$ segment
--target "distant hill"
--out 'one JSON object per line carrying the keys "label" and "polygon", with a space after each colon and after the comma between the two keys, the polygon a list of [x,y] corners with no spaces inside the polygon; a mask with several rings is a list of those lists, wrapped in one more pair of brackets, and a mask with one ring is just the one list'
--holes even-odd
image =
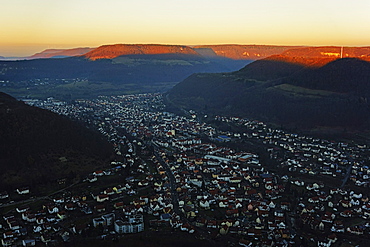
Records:
{"label": "distant hill", "polygon": [[238,60],[257,60],[265,58],[273,55],[280,54],[287,50],[295,48],[300,48],[300,46],[284,46],[262,45],[232,45],[227,44],[223,45],[207,45],[193,46],[194,50],[203,55],[210,55],[214,54],[216,56]]}
{"label": "distant hill", "polygon": [[48,49],[41,52],[28,57],[26,58],[29,59],[49,58],[59,58],[77,56],[82,55],[87,53],[93,50],[95,48],[73,48],[71,49]]}
{"label": "distant hill", "polygon": [[[169,102],[181,108],[192,109],[205,113],[219,114],[252,118],[287,127],[310,130],[327,128],[338,129],[342,131],[362,131],[370,129],[370,105],[368,99],[370,92],[370,63],[357,58],[329,59],[323,54],[304,57],[299,57],[295,52],[293,58],[286,55],[274,56],[253,62],[242,69],[233,73],[211,74],[194,74],[178,84],[168,92],[167,98]],[[317,61],[325,65],[318,66]]]}
{"label": "distant hill", "polygon": [[[0,67],[2,71],[0,75],[0,81],[3,91],[18,97],[45,97],[52,96],[66,100],[84,97],[95,97],[99,95],[107,95],[133,93],[164,92],[193,73],[206,72],[228,72],[239,69],[249,63],[249,60],[235,61],[227,58],[209,59],[199,54],[191,48],[186,46],[160,45],[110,45],[97,48],[81,56],[62,58],[56,58],[10,61],[0,61]],[[49,51],[50,56],[55,56],[59,51]]]}
{"label": "distant hill", "polygon": [[85,57],[91,60],[104,59],[110,59],[126,55],[144,55],[165,54],[179,54],[196,55],[200,55],[188,46],[174,45],[168,45],[146,44],[117,44],[115,45],[107,45],[101,46],[83,55]]}
{"label": "distant hill", "polygon": [[177,82],[196,72],[213,72],[228,71],[229,69],[219,64],[211,62],[198,55],[176,54],[159,54],[157,55],[132,55],[122,56],[111,59],[98,59],[94,61],[81,57],[74,57],[59,59],[42,59],[15,61],[0,61],[0,66],[4,68],[4,73],[0,74],[0,80],[9,81],[16,83],[24,81],[49,79],[49,81],[59,79],[74,79],[76,78],[85,79],[91,82],[110,82],[116,84],[170,82]]}
{"label": "distant hill", "polygon": [[[83,48],[63,50],[53,49],[44,51],[34,57],[49,57],[29,60],[9,61],[0,61],[0,85],[2,90],[18,98],[23,97],[47,97],[52,96],[65,100],[93,97],[100,95],[112,95],[132,93],[164,92],[194,73],[221,73],[239,71],[239,76],[260,81],[271,80],[287,76],[306,67],[318,68],[341,57],[355,57],[364,60],[369,60],[369,47],[310,47],[255,45],[222,45],[194,46],[147,44],[117,44],[115,45],[105,45],[94,49]],[[68,56],[62,59],[54,57]],[[259,60],[251,64],[255,59]]]}
{"label": "distant hill", "polygon": [[80,56],[94,49],[95,48],[89,48],[85,47],[87,48],[81,48],[61,49],[47,49],[30,56],[20,57],[8,57],[0,56],[0,60],[7,61],[28,60],[36,59],[55,58],[63,58],[76,56]]}
{"label": "distant hill", "polygon": [[328,46],[323,47],[310,47],[296,48],[287,50],[280,54],[273,56],[269,57],[270,60],[274,59],[280,60],[291,63],[298,64],[311,67],[320,67],[328,63],[341,58],[358,58],[366,61],[370,61],[370,47],[344,47]]}
{"label": "distant hill", "polygon": [[113,150],[110,144],[97,133],[84,127],[77,123],[72,121],[67,118],[45,110],[27,105],[0,91],[0,167],[1,171],[0,180],[0,187],[4,189],[16,186],[28,186],[48,183],[57,179],[67,177],[72,178],[80,174],[85,174],[101,166],[106,164]]}
{"label": "distant hill", "polygon": [[370,47],[351,47],[329,46],[322,46],[320,47],[306,47],[290,49],[285,51],[280,54],[286,56],[293,57],[312,58],[325,57],[342,58],[355,57],[363,59],[369,58],[370,54]]}

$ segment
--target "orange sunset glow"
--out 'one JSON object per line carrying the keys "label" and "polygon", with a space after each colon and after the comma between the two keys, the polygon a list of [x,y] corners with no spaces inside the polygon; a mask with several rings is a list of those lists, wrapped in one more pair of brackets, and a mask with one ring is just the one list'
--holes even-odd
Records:
{"label": "orange sunset glow", "polygon": [[4,1],[1,8],[0,45],[0,56],[27,56],[44,49],[52,48],[95,47],[108,44],[175,44],[182,45],[225,44],[259,44],[282,45],[305,45],[318,46],[327,45],[350,46],[367,46],[370,42],[370,26],[370,17],[367,12],[370,8],[370,2],[361,0],[355,2],[330,0],[326,1],[313,0],[307,1],[280,0],[276,1],[245,1],[239,0],[223,1],[219,0],[187,1],[159,0],[154,2],[146,0],[128,1],[109,0],[105,1],[70,0],[60,1],[34,0]]}

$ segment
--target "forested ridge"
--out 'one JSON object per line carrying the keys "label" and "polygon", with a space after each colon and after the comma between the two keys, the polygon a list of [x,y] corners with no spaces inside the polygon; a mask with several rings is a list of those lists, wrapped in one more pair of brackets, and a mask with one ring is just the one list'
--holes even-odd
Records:
{"label": "forested ridge", "polygon": [[16,184],[22,184],[27,185],[55,180],[66,176],[73,177],[95,168],[107,161],[112,153],[112,147],[99,133],[86,128],[80,124],[71,120],[66,117],[38,108],[27,105],[13,98],[6,94],[0,92],[0,165],[1,173],[0,186],[10,186]]}
{"label": "forested ridge", "polygon": [[[337,59],[322,66],[308,66],[303,63],[293,63],[292,58],[288,57],[286,62],[281,58],[273,57],[256,61],[233,73],[213,74],[196,74],[189,77],[175,86],[168,94],[169,101],[182,108],[192,109],[209,114],[219,114],[252,118],[295,129],[337,128],[341,131],[366,131],[370,129],[370,120],[369,116],[370,110],[369,98],[370,94],[370,63],[356,58],[349,58]],[[304,58],[295,58],[295,59],[303,62]]]}

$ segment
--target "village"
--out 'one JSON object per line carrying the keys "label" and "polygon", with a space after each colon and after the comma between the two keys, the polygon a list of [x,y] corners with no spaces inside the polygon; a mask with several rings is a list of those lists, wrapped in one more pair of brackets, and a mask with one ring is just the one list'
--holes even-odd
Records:
{"label": "village", "polygon": [[[370,149],[363,143],[332,141],[289,132],[271,127],[260,121],[235,117],[201,116],[195,111],[188,111],[185,117],[166,112],[162,94],[139,94],[141,95],[101,96],[95,100],[75,100],[72,104],[49,98],[45,100],[29,99],[24,102],[70,117],[96,129],[113,144],[117,159],[101,169],[93,171],[74,184],[62,184],[59,192],[49,196],[34,195],[31,188],[17,188],[15,192],[7,191],[0,192],[2,214],[0,220],[1,242],[3,246],[15,246],[53,245],[89,240],[116,241],[130,235],[152,232],[185,233],[196,239],[214,241],[218,244],[240,246],[365,246],[370,237],[370,204],[368,191],[370,171],[368,166]],[[235,131],[219,129],[207,121],[234,127]]]}

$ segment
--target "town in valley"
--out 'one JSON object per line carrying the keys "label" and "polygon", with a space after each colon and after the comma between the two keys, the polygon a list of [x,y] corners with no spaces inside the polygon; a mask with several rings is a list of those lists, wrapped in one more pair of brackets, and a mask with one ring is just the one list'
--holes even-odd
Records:
{"label": "town in valley", "polygon": [[[50,194],[40,194],[31,185],[8,191],[0,191],[0,229],[2,246],[21,245],[25,246],[44,245],[58,246],[67,243],[93,242],[111,244],[135,241],[135,237],[157,236],[164,239],[193,239],[195,243],[207,243],[219,246],[365,246],[370,237],[370,204],[368,190],[370,178],[369,158],[370,148],[362,142],[324,139],[273,127],[258,120],[223,116],[208,116],[192,110],[177,114],[167,111],[163,95],[158,93],[148,93],[135,95],[101,96],[93,100],[82,99],[65,102],[50,98],[44,100],[27,98],[22,100],[28,104],[43,108],[68,117],[98,131],[113,144],[116,159],[84,176],[56,180]],[[60,157],[61,163],[68,158]]]}

